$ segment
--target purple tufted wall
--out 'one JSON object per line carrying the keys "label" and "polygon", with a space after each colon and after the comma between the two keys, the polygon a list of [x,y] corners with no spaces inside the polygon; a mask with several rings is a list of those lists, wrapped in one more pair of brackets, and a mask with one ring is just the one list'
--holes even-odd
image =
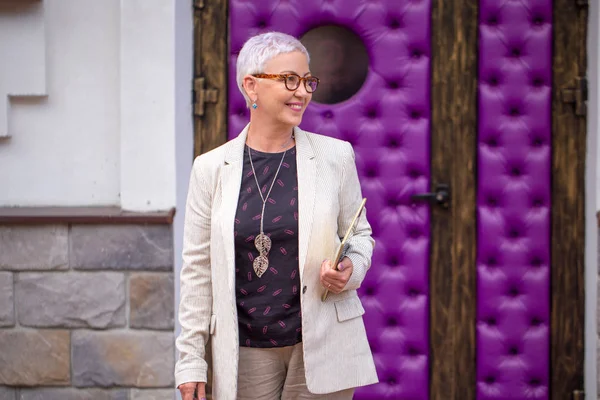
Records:
{"label": "purple tufted wall", "polygon": [[410,194],[429,191],[430,105],[430,0],[421,1],[399,0],[383,2],[360,0],[328,0],[250,1],[232,0],[230,4],[231,46],[229,81],[229,137],[235,137],[248,122],[248,113],[235,82],[235,56],[247,38],[260,32],[276,30],[300,37],[310,28],[330,24],[341,25],[351,29],[362,38],[369,52],[370,66],[368,77],[362,89],[348,101],[334,105],[311,104],[305,115],[302,128],[346,140],[353,144],[364,194],[368,198],[367,207],[377,245],[373,259],[373,266],[360,292],[366,312],[365,320],[381,383],[358,390],[354,399],[428,399],[429,364],[428,333],[429,303],[428,268],[429,246],[429,214],[427,205],[412,206]]}
{"label": "purple tufted wall", "polygon": [[549,382],[550,217],[552,29],[552,0],[524,0],[516,1],[480,0],[479,69],[478,208],[478,260],[477,399],[547,399]]}

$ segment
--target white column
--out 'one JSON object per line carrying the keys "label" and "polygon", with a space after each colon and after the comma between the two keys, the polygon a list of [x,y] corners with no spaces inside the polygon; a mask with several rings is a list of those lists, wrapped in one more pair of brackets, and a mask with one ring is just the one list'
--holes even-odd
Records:
{"label": "white column", "polygon": [[[178,319],[180,281],[179,277],[182,266],[182,258],[183,226],[185,211],[185,206],[191,169],[193,160],[193,128],[192,105],[190,99],[193,75],[193,15],[192,0],[176,0],[176,90],[176,172],[176,212],[173,226],[174,244],[175,288],[175,335],[179,334],[181,329]],[[181,399],[178,392],[176,398]]]}
{"label": "white column", "polygon": [[123,209],[139,211],[165,210],[175,206],[176,191],[175,160],[175,134],[176,130],[175,109],[175,2],[162,0],[121,0],[121,20],[120,24],[121,38],[120,64],[121,68],[121,205]]}

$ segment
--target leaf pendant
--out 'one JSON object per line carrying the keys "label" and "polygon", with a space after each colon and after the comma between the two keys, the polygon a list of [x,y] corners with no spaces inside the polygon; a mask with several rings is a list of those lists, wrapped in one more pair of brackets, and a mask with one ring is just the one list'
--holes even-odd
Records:
{"label": "leaf pendant", "polygon": [[253,268],[257,276],[260,278],[268,268],[269,262],[267,257],[263,255],[260,255],[254,259],[253,264]]}
{"label": "leaf pendant", "polygon": [[271,248],[271,239],[263,233],[261,233],[255,237],[255,246],[260,255],[264,255],[268,254]]}

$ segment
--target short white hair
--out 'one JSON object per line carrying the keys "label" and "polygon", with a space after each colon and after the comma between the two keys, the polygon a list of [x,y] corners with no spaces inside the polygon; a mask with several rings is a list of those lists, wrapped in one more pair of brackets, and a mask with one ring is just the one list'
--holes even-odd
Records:
{"label": "short white hair", "polygon": [[236,79],[238,87],[245,99],[248,107],[251,102],[243,87],[243,79],[245,75],[252,74],[263,73],[265,65],[268,61],[277,55],[297,51],[299,51],[307,57],[307,62],[310,63],[310,57],[308,52],[304,45],[297,39],[290,35],[278,32],[269,32],[254,36],[247,40],[240,51],[237,59],[236,68]]}

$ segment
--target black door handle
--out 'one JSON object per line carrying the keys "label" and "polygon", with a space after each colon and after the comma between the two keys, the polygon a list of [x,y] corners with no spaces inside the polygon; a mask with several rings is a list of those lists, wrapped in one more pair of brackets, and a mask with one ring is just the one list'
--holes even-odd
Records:
{"label": "black door handle", "polygon": [[432,203],[432,204],[436,204],[444,208],[448,208],[450,199],[450,192],[448,184],[436,184],[435,188],[435,192],[429,193],[425,193],[415,194],[411,196],[411,200],[416,201],[428,201]]}

